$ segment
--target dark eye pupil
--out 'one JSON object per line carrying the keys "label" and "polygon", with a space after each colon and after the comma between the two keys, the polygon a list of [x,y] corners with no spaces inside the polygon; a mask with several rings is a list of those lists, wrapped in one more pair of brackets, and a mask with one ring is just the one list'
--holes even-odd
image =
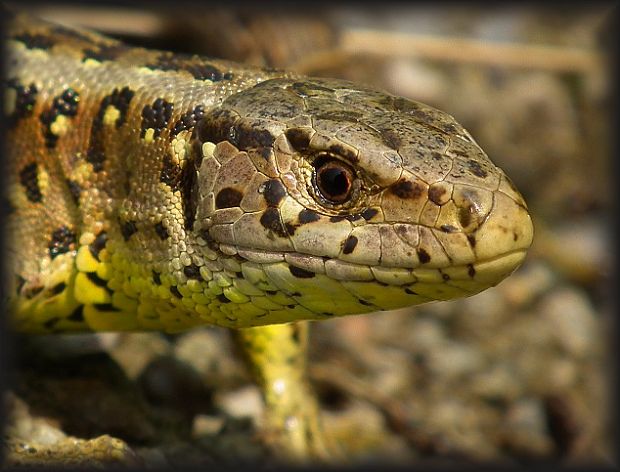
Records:
{"label": "dark eye pupil", "polygon": [[336,203],[343,203],[349,196],[352,185],[352,175],[349,169],[334,161],[325,163],[318,168],[317,173],[317,184],[321,193],[326,199]]}

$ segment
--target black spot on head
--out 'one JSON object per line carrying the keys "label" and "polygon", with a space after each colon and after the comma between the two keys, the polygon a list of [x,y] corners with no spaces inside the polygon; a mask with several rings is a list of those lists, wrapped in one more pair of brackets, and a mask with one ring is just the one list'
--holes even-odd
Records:
{"label": "black spot on head", "polygon": [[299,224],[305,224],[317,221],[321,218],[321,215],[311,210],[303,208],[305,209],[301,210],[298,216],[298,220]]}
{"label": "black spot on head", "polygon": [[265,211],[261,217],[260,220],[261,225],[275,234],[281,237],[286,237],[288,233],[287,233],[286,229],[282,224],[279,212],[276,208],[270,207],[265,210]]}
{"label": "black spot on head", "polygon": [[268,206],[277,207],[282,200],[287,194],[286,190],[284,186],[279,179],[270,179],[264,183],[263,196]]}
{"label": "black spot on head", "polygon": [[218,192],[215,199],[215,205],[217,209],[230,208],[239,206],[243,197],[243,193],[231,187],[226,187]]}
{"label": "black spot on head", "polygon": [[285,134],[292,147],[297,151],[300,152],[306,151],[308,149],[312,130],[311,128],[292,128],[285,131]]}
{"label": "black spot on head", "polygon": [[477,161],[473,160],[467,160],[467,165],[472,174],[478,177],[483,178],[487,177],[488,174]]}
{"label": "black spot on head", "polygon": [[425,249],[421,248],[420,248],[418,249],[417,250],[417,254],[421,263],[428,263],[431,259],[431,257]]}
{"label": "black spot on head", "polygon": [[352,253],[354,249],[355,249],[358,242],[358,238],[355,236],[351,235],[344,241],[343,248],[342,250],[343,254],[348,254]]}
{"label": "black spot on head", "polygon": [[183,298],[182,294],[179,291],[177,287],[177,286],[172,285],[169,290],[176,298],[181,299]]}
{"label": "black spot on head", "polygon": [[162,163],[162,167],[160,175],[160,182],[164,183],[169,186],[170,186],[173,192],[180,189],[180,185],[182,170],[180,166],[174,163],[169,153],[166,153],[163,158]]}
{"label": "black spot on head", "polygon": [[450,280],[450,276],[449,275],[445,273],[441,273],[442,277],[442,278],[444,281],[448,281]]}
{"label": "black spot on head", "polygon": [[440,230],[446,233],[453,233],[458,231],[458,228],[455,227],[451,225],[445,224],[447,225],[442,225],[440,228]]}
{"label": "black spot on head", "polygon": [[329,219],[330,222],[335,223],[340,222],[346,219],[345,216],[339,215],[334,215],[336,216],[331,216]]}
{"label": "black spot on head", "polygon": [[398,132],[394,130],[390,129],[384,129],[386,130],[381,130],[380,135],[384,143],[390,148],[394,150],[398,150],[402,143],[402,139]]}
{"label": "black spot on head", "polygon": [[136,222],[131,220],[127,221],[125,221],[119,220],[120,227],[121,233],[125,241],[128,241],[131,236],[138,231],[137,230]]}
{"label": "black spot on head", "polygon": [[32,83],[26,87],[20,84],[15,80],[9,80],[7,83],[7,87],[15,89],[16,94],[14,108],[12,112],[7,118],[7,123],[8,127],[12,127],[21,119],[31,115],[33,111],[38,91],[34,83]]}
{"label": "black spot on head", "polygon": [[289,235],[294,235],[295,231],[296,230],[298,226],[292,224],[288,222],[287,221],[284,225],[287,233]]}
{"label": "black spot on head", "polygon": [[141,133],[139,137],[144,138],[147,129],[151,128],[154,129],[154,138],[159,137],[161,133],[168,125],[172,115],[173,109],[173,104],[168,102],[162,98],[157,98],[152,105],[147,105],[143,108],[142,113]]}
{"label": "black spot on head", "polygon": [[395,195],[400,198],[405,199],[414,199],[418,198],[422,195],[424,191],[424,187],[419,183],[415,181],[413,182],[406,180],[401,179],[397,182],[388,188],[389,192]]}
{"label": "black spot on head", "polygon": [[73,201],[76,206],[79,206],[80,195],[81,193],[81,188],[78,182],[75,181],[67,178],[66,182]]}
{"label": "black spot on head", "polygon": [[433,186],[429,188],[428,193],[429,200],[438,205],[441,205],[442,201],[442,196],[446,193],[446,189],[442,187],[438,186]]}
{"label": "black spot on head", "polygon": [[165,240],[170,236],[167,229],[163,224],[163,222],[159,222],[154,225],[154,227],[155,231],[161,240]]}
{"label": "black spot on head", "polygon": [[47,50],[54,46],[54,42],[52,38],[48,36],[39,34],[22,33],[14,36],[11,38],[17,41],[21,42],[25,45],[27,49],[40,49]]}
{"label": "black spot on head", "polygon": [[237,123],[235,127],[231,129],[232,133],[228,135],[228,140],[234,145],[240,149],[258,149],[271,148],[275,139],[275,138],[268,129],[261,129],[256,126],[241,121]]}
{"label": "black spot on head", "polygon": [[66,226],[61,226],[52,233],[50,242],[48,245],[49,252],[52,259],[61,254],[66,253],[73,249],[73,247],[76,241],[76,235]]}
{"label": "black spot on head", "polygon": [[459,208],[458,216],[461,223],[462,227],[467,227],[471,224],[473,216],[475,209],[472,205],[467,205]]}
{"label": "black spot on head", "polygon": [[27,199],[34,203],[40,203],[43,198],[38,181],[38,167],[36,163],[32,163],[24,166],[20,171],[19,176],[21,185],[24,187]]}
{"label": "black spot on head", "polygon": [[184,267],[183,271],[186,277],[190,279],[203,280],[203,279],[200,273],[200,267],[193,263],[188,266]]}
{"label": "black spot on head", "polygon": [[297,277],[298,278],[311,278],[315,277],[315,273],[295,266],[289,265],[289,270],[293,276]]}
{"label": "black spot on head", "polygon": [[194,128],[196,124],[204,115],[204,105],[197,105],[194,109],[187,112],[181,116],[179,120],[175,124],[172,133],[173,137],[177,135],[183,131],[188,130]]}
{"label": "black spot on head", "polygon": [[84,322],[84,317],[83,313],[84,305],[79,305],[71,314],[71,315],[67,317],[67,320],[74,322]]}
{"label": "black spot on head", "polygon": [[329,151],[334,154],[340,156],[344,159],[350,162],[357,162],[358,160],[357,154],[351,149],[343,146],[339,144],[333,144],[329,147]]}
{"label": "black spot on head", "polygon": [[230,300],[222,293],[220,294],[218,294],[216,298],[222,303],[230,303]]}
{"label": "black spot on head", "polygon": [[373,208],[368,208],[361,213],[361,216],[367,221],[371,220],[373,217],[377,215],[378,211],[377,209]]}
{"label": "black spot on head", "polygon": [[89,245],[89,249],[92,255],[99,261],[99,255],[100,251],[104,248],[107,242],[107,232],[103,231],[98,234],[94,241]]}

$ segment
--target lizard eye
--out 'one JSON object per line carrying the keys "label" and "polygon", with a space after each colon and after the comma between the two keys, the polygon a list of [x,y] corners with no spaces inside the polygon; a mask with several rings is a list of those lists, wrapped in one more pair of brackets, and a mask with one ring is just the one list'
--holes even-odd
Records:
{"label": "lizard eye", "polygon": [[315,169],[314,174],[315,183],[322,197],[330,203],[335,204],[341,204],[347,201],[351,197],[355,175],[351,169],[341,161],[327,157],[323,157],[316,160],[314,164]]}

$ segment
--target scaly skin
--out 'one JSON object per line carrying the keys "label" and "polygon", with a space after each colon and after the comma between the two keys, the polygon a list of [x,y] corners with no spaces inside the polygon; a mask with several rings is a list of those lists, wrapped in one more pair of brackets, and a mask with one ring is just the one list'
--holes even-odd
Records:
{"label": "scaly skin", "polygon": [[[16,330],[34,333],[159,330],[173,332],[207,324],[246,330],[239,334],[273,411],[280,411],[268,392],[276,376],[288,386],[290,404],[299,405],[300,429],[313,432],[316,406],[306,387],[284,378],[296,369],[301,347],[288,323],[384,310],[471,295],[498,283],[518,267],[532,241],[532,225],[524,200],[503,172],[492,163],[467,132],[451,116],[423,104],[340,80],[304,78],[280,71],[251,69],[234,63],[130,47],[91,32],[67,29],[19,16],[9,24],[7,91],[10,214],[8,228],[13,320]],[[323,443],[308,432],[305,446],[289,434],[291,419],[276,415],[290,447],[301,455],[322,455]]]}

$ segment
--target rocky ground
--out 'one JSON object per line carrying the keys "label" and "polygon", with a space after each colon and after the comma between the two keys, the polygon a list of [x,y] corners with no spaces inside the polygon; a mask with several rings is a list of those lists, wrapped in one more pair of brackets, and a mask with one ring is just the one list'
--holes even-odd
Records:
{"label": "rocky ground", "polygon": [[[527,200],[535,223],[535,242],[523,266],[500,285],[468,299],[313,324],[310,375],[322,402],[325,425],[353,463],[456,464],[471,462],[586,464],[610,465],[616,460],[611,433],[613,399],[610,395],[612,314],[615,300],[610,280],[613,269],[610,228],[611,204],[609,130],[609,100],[606,68],[584,68],[576,62],[556,71],[540,67],[495,66],[424,58],[343,54],[335,62],[321,62],[308,72],[371,83],[450,111],[466,126],[496,163],[507,171]],[[73,465],[126,465],[131,466],[271,464],[260,435],[262,402],[224,329],[199,329],[178,335],[144,334],[15,339],[15,377],[4,399],[10,416],[6,433],[8,458],[16,465],[61,459]],[[515,12],[413,11],[410,23],[402,12],[380,16],[357,11],[346,16],[351,24],[390,29],[426,19],[441,34],[455,34],[532,44],[549,43],[567,49],[578,47],[603,54],[609,14],[601,7],[563,13],[524,10]]]}

